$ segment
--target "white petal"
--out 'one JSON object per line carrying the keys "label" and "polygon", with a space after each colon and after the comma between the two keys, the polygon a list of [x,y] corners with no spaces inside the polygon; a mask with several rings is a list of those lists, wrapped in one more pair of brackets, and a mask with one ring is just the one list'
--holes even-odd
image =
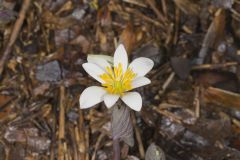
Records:
{"label": "white petal", "polygon": [[83,109],[91,107],[103,101],[103,98],[107,91],[102,87],[95,86],[91,86],[91,87],[86,88],[82,93],[80,96],[79,102],[80,104],[80,108]]}
{"label": "white petal", "polygon": [[85,71],[91,76],[101,83],[105,83],[104,82],[99,76],[105,73],[105,71],[97,65],[93,63],[85,63],[82,65]]}
{"label": "white petal", "polygon": [[139,57],[141,58],[138,58],[132,61],[130,65],[129,64],[129,68],[131,68],[133,72],[137,74],[137,77],[140,77],[145,75],[153,68],[154,64],[154,63],[151,59],[143,57]]}
{"label": "white petal", "polygon": [[[102,60],[107,61],[108,65],[109,63],[112,64],[113,64],[113,57],[106,55],[99,55],[89,54],[87,57],[87,61],[91,63],[94,63],[101,66],[102,66],[101,62],[102,63]],[[103,62],[103,63],[107,63],[105,62]]]}
{"label": "white petal", "polygon": [[123,45],[121,43],[117,48],[114,54],[114,65],[116,68],[119,64],[120,62],[123,68],[123,72],[125,72],[127,70],[128,64],[128,56],[126,51]]}
{"label": "white petal", "polygon": [[134,79],[132,83],[132,87],[133,89],[136,88],[146,85],[151,83],[151,80],[145,77],[139,77],[135,79]]}
{"label": "white petal", "polygon": [[125,104],[126,104],[132,109],[136,111],[140,111],[142,106],[142,99],[140,94],[136,92],[128,92],[124,94],[121,98]]}
{"label": "white petal", "polygon": [[117,101],[118,100],[120,96],[119,95],[111,94],[107,94],[104,96],[104,100],[105,104],[107,107],[108,108],[112,107]]}
{"label": "white petal", "polygon": [[111,69],[111,65],[104,59],[99,58],[95,59],[93,59],[89,58],[91,59],[87,61],[90,63],[93,63],[101,67],[101,69],[103,69],[106,73],[106,67],[110,67]]}

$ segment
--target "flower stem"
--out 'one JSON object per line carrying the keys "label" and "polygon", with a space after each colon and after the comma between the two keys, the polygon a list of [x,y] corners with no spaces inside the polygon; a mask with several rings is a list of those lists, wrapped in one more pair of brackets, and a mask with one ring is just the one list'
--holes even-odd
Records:
{"label": "flower stem", "polygon": [[113,160],[120,160],[120,148],[119,139],[113,139]]}

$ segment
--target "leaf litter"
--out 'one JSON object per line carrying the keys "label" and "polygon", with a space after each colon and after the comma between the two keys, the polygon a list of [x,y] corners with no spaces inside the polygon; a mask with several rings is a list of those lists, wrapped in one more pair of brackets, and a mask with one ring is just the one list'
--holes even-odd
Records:
{"label": "leaf litter", "polygon": [[[240,3],[236,0],[176,0],[172,1],[140,0],[109,1],[41,0],[1,0],[0,11],[0,48],[2,52],[0,60],[0,72],[1,76],[0,97],[0,160],[9,159],[37,159],[41,160],[66,159],[84,160],[95,159],[104,160],[111,159],[112,136],[120,136],[119,134],[134,134],[134,139],[125,139],[134,146],[129,148],[121,142],[122,156],[128,159],[210,160],[240,160],[240,118],[239,113],[240,107],[239,96],[240,60],[239,49]],[[112,110],[108,110],[101,103],[91,110],[80,110],[78,99],[84,88],[97,83],[88,77],[81,66],[87,59],[87,54],[100,54],[111,55],[119,42],[124,44],[132,59],[144,56],[152,59],[155,65],[149,76],[152,81],[151,85],[138,89],[143,98],[143,110],[137,114],[121,111],[127,118],[127,122],[123,119],[117,119],[113,135],[110,122]],[[133,120],[133,126],[128,126],[131,131],[121,132],[118,127]]]}

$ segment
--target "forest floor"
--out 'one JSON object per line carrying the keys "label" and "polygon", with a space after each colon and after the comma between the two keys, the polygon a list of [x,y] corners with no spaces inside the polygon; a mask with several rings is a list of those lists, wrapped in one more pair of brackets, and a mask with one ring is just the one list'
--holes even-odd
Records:
{"label": "forest floor", "polygon": [[52,160],[56,159],[77,160],[105,160],[112,159],[111,118],[110,111],[101,103],[90,109],[80,110],[79,105],[79,97],[85,88],[94,85],[99,85],[83,70],[82,65],[86,60],[88,54],[103,54],[112,56],[118,43],[122,43],[126,48],[131,60],[140,57],[148,57],[154,61],[154,69],[146,76],[151,80],[151,84],[138,89],[143,99],[143,106],[140,112],[132,111],[131,116],[133,122],[135,145],[128,150],[126,159],[133,160],[144,159],[148,146],[153,143],[161,149],[167,160],[240,160],[240,87],[239,83],[240,73],[240,42],[240,0],[88,0],[0,0],[0,46],[1,51],[0,66],[0,160]]}

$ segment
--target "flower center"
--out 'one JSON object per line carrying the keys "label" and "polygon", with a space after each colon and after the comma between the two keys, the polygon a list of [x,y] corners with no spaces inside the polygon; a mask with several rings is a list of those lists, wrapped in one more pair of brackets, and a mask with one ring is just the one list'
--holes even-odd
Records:
{"label": "flower center", "polygon": [[104,80],[105,83],[102,84],[108,92],[109,93],[114,94],[118,94],[123,95],[124,92],[132,89],[132,81],[136,76],[136,74],[129,68],[127,69],[125,73],[123,73],[122,64],[121,66],[120,62],[118,66],[113,68],[113,69],[110,67],[106,67],[106,71],[108,72],[101,75],[100,76],[101,79]]}

